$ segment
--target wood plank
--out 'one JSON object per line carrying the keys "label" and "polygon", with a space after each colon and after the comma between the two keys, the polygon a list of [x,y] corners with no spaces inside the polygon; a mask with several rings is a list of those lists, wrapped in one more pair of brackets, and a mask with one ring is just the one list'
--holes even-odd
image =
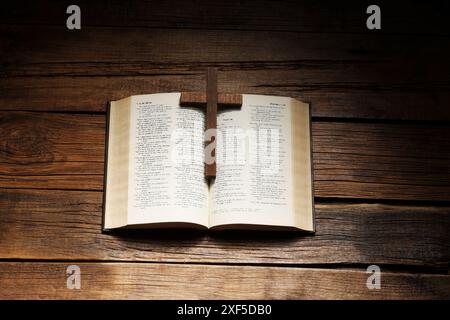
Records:
{"label": "wood plank", "polygon": [[[312,122],[315,196],[322,197],[340,198],[449,201],[450,197],[450,142],[447,137],[450,136],[450,127],[442,125],[398,124],[338,122]],[[23,112],[0,112],[0,187],[17,188],[33,188],[103,190],[105,129],[105,115],[70,114]]]}
{"label": "wood plank", "polygon": [[34,186],[38,188],[54,188],[89,189],[99,190],[103,188],[104,151],[105,141],[105,116],[91,115],[74,115],[60,114],[42,115],[34,113],[15,114],[6,112],[0,115],[0,134],[2,138],[0,144],[0,160],[1,166],[0,183],[13,187],[23,185]]}
{"label": "wood plank", "polygon": [[364,264],[424,266],[446,270],[450,259],[450,207],[405,206],[373,204],[316,204],[316,222],[317,230],[315,236],[280,233],[255,232],[203,233],[175,230],[156,230],[101,234],[102,192],[4,189],[0,193],[0,259],[93,260],[214,263],[273,264],[297,265],[304,264]]}
{"label": "wood plank", "polygon": [[[44,26],[18,26],[0,25],[0,48],[3,52],[1,70],[2,75],[16,76],[33,75],[119,75],[149,73],[158,68],[164,69],[167,65],[188,66],[193,64],[207,66],[213,64],[219,66],[224,63],[235,63],[242,67],[250,67],[257,63],[335,63],[384,62],[406,72],[421,72],[424,80],[448,80],[449,63],[446,58],[450,50],[450,44],[441,37],[426,37],[355,34],[341,34],[337,35],[287,32],[263,32],[220,30],[207,30],[116,28],[103,28],[87,27],[78,32],[70,32],[62,27]],[[394,72],[384,77],[396,76]]]}
{"label": "wood plank", "polygon": [[[444,275],[413,274],[381,272],[381,290],[369,290],[366,285],[368,275],[364,271],[352,270],[338,270],[293,268],[237,266],[189,265],[135,263],[81,263],[69,261],[65,263],[0,263],[0,282],[2,286],[0,299],[450,299],[450,276]],[[81,288],[77,290],[67,289],[67,281],[66,268],[72,264],[79,265],[81,272]]]}
{"label": "wood plank", "polygon": [[450,200],[450,142],[448,138],[450,134],[450,126],[445,126],[363,123],[315,122],[313,126],[313,148],[315,196],[324,197],[347,197],[366,198],[408,200],[437,200],[446,201]]}
{"label": "wood plank", "polygon": [[[335,65],[319,64],[309,66],[280,66],[279,68],[263,70],[263,65],[260,70],[222,70],[219,74],[219,88],[222,92],[263,94],[289,96],[311,103],[313,117],[344,118],[426,120],[450,120],[450,91],[444,85],[437,83],[420,84],[420,76],[409,73],[409,80],[402,84],[401,79],[384,80],[383,69],[380,65],[361,64],[356,67],[351,64]],[[0,78],[0,85],[3,89],[0,98],[0,110],[72,111],[77,112],[105,112],[107,101],[120,99],[135,94],[181,91],[205,91],[204,69],[196,68],[190,70],[169,68],[163,71],[155,69],[156,74],[143,76],[87,77],[30,77]],[[365,78],[364,74],[372,75]]]}
{"label": "wood plank", "polygon": [[[2,25],[0,29],[0,48],[4,53],[0,70],[3,92],[0,102],[0,109],[65,110],[104,111],[106,101],[132,94],[171,91],[195,91],[204,88],[204,69],[209,66],[220,67],[219,82],[221,92],[289,95],[312,102],[314,116],[333,117],[362,117],[369,118],[449,120],[450,83],[448,55],[450,51],[450,42],[434,37],[420,39],[410,36],[372,36],[353,34],[334,36],[322,34],[302,34],[286,32],[240,32],[236,31],[86,28],[79,33],[72,33],[57,27],[25,27]],[[80,80],[68,76],[84,76]],[[110,79],[111,75],[122,77]],[[23,76],[36,76],[30,79]],[[11,79],[5,76],[19,77]]]}
{"label": "wood plank", "polygon": [[[367,15],[365,10],[373,2],[356,0],[338,3],[334,1],[270,1],[262,0],[250,2],[213,0],[195,4],[180,0],[158,1],[94,1],[80,0],[76,2],[82,10],[82,26],[108,26],[184,28],[254,30],[267,30],[340,33],[345,32],[368,32],[365,24]],[[375,32],[381,33],[434,34],[446,35],[450,34],[447,22],[441,12],[448,12],[450,8],[446,1],[436,1],[426,5],[405,0],[392,2],[380,0],[376,2],[382,10],[382,29]],[[50,24],[64,26],[66,8],[72,3],[68,1],[42,0],[38,3],[30,0],[5,3],[0,14],[0,23],[21,24]]]}

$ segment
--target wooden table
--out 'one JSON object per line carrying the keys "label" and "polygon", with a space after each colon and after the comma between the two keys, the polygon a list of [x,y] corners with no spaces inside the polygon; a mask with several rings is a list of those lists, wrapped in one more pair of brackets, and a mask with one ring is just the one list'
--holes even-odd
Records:
{"label": "wooden table", "polygon": [[[209,0],[202,6],[183,1],[146,2],[76,1],[82,12],[82,30],[68,31],[65,25],[67,3],[46,0],[10,2],[0,13],[0,260],[0,298],[274,298],[278,299],[329,298],[450,298],[450,35],[447,4],[424,6],[378,2],[382,10],[382,30],[368,31],[365,25],[367,3],[351,3],[306,1],[299,4],[259,1],[250,5]],[[139,93],[204,90],[204,69],[209,66],[218,66],[220,91],[290,96],[312,103],[314,173],[317,233],[313,236],[232,233],[228,235],[151,231],[122,234],[102,234],[100,228],[103,186],[106,102]],[[81,290],[66,289],[66,267],[78,264],[82,274]],[[381,268],[381,290],[368,290],[366,268],[374,263]]]}

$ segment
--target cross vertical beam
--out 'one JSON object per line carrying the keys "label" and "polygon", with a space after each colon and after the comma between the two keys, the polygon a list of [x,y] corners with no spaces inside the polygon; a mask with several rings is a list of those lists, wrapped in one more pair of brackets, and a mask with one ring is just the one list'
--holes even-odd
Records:
{"label": "cross vertical beam", "polygon": [[[206,114],[206,130],[213,130],[217,129],[217,110],[218,96],[217,73],[217,68],[208,68],[207,71],[206,96],[207,103]],[[209,179],[216,176],[216,163],[215,161],[211,164],[205,164],[205,177]],[[212,152],[211,156],[215,157],[215,148]],[[213,142],[216,137],[213,137],[210,142]]]}
{"label": "cross vertical beam", "polygon": [[[223,93],[218,93],[217,68],[208,67],[206,77],[207,82],[206,87],[206,92],[181,92],[180,99],[180,106],[193,107],[199,107],[206,110],[206,130],[211,129],[217,129],[217,117],[218,105],[223,109],[232,108],[241,108],[243,99],[241,94]],[[216,176],[216,162],[209,164],[205,163],[205,177],[208,179],[212,178]],[[214,149],[211,155],[215,157],[216,153]],[[215,137],[208,142],[214,142]]]}

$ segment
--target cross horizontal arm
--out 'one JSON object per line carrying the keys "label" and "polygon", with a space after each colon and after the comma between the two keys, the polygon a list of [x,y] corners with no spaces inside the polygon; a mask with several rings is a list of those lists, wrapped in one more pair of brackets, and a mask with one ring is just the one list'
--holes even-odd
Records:
{"label": "cross horizontal arm", "polygon": [[[207,101],[207,97],[206,93],[202,92],[181,92],[180,105],[189,106],[189,105],[202,106],[206,106]],[[225,107],[242,107],[242,95],[240,94],[222,93],[218,93],[218,105]]]}

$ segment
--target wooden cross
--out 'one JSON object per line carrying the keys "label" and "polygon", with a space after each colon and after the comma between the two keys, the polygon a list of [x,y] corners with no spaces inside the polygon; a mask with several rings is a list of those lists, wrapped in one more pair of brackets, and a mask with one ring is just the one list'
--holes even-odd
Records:
{"label": "wooden cross", "polygon": [[[242,105],[242,95],[238,94],[232,94],[218,93],[217,76],[217,68],[208,68],[207,71],[206,92],[182,92],[180,99],[180,106],[200,107],[204,108],[206,105],[206,130],[211,129],[217,129],[217,114],[218,106],[222,108],[240,108]],[[212,164],[205,164],[205,177],[208,179],[212,178],[216,176],[216,162]],[[212,156],[215,156],[215,151],[214,149]],[[210,140],[213,142],[214,138]]]}

